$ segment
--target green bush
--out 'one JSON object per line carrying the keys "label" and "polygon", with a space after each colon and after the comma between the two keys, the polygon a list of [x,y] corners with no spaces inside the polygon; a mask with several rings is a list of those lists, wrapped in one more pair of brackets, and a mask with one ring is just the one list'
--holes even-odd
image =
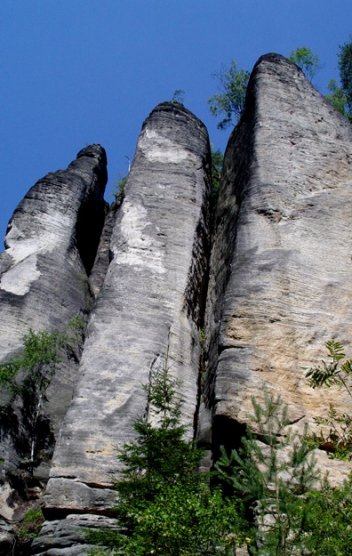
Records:
{"label": "green bush", "polygon": [[[47,389],[54,375],[57,364],[61,361],[63,356],[69,357],[74,356],[82,339],[85,324],[81,317],[76,316],[68,322],[64,330],[60,332],[34,331],[30,329],[23,339],[23,348],[21,353],[0,365],[0,385],[8,394],[6,403],[0,409],[1,424],[5,422],[5,427],[8,433],[8,424],[11,420],[12,404],[15,399],[20,400],[21,424],[23,431],[22,440],[22,450],[28,450],[28,459],[29,471],[33,466],[37,455],[40,450],[38,444],[45,444],[44,436],[51,434],[47,429],[47,419],[43,410]],[[17,429],[12,432],[18,440],[19,434]],[[43,436],[43,423],[45,432]]]}
{"label": "green bush", "polygon": [[252,398],[253,415],[249,416],[250,428],[239,450],[234,450],[229,454],[223,449],[220,457],[215,466],[217,477],[226,484],[231,486],[234,499],[240,498],[247,506],[247,515],[252,523],[252,536],[260,554],[277,554],[291,556],[293,549],[301,544],[303,534],[303,524],[305,517],[304,498],[317,482],[318,474],[314,460],[311,456],[311,449],[304,439],[288,430],[287,406],[283,403],[280,397],[274,397],[265,392],[264,404],[260,405]]}
{"label": "green bush", "polygon": [[[328,352],[328,361],[322,361],[321,365],[309,368],[306,372],[306,376],[310,385],[314,388],[328,387],[327,388],[335,387],[344,389],[352,400],[351,379],[352,381],[352,360],[346,357],[342,344],[335,340],[331,340],[326,343],[326,347]],[[334,405],[330,403],[327,415],[315,418],[316,424],[324,426],[319,435],[315,434],[311,438],[319,446],[327,450],[331,455],[340,459],[351,459],[352,451],[352,415],[348,413],[339,413]]]}
{"label": "green bush", "polygon": [[339,488],[333,488],[326,482],[323,484],[321,489],[310,492],[306,498],[305,502],[304,543],[306,550],[305,554],[313,554],[319,556],[345,556],[352,553],[352,479],[351,477]]}

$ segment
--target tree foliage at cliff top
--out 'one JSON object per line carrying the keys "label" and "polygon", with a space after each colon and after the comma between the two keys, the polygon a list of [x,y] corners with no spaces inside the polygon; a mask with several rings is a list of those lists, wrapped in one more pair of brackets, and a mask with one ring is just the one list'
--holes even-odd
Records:
{"label": "tree foliage at cliff top", "polygon": [[221,93],[213,96],[208,100],[210,111],[215,117],[220,116],[224,118],[218,124],[218,129],[224,129],[236,123],[244,108],[245,99],[250,73],[248,70],[238,69],[236,61],[232,60],[228,69],[223,69],[215,75],[220,84]]}
{"label": "tree foliage at cliff top", "polygon": [[[213,116],[222,118],[218,124],[218,129],[225,129],[236,124],[244,109],[247,88],[249,80],[250,74],[247,70],[238,69],[236,61],[232,60],[228,69],[224,69],[213,75],[218,79],[220,87],[220,93],[213,96],[208,99],[209,107],[210,111]],[[352,119],[352,42],[348,42],[340,47],[338,59],[341,87],[335,79],[330,80],[327,86],[330,93],[325,97],[335,108],[348,119]],[[321,67],[319,57],[309,47],[301,46],[292,51],[288,58],[293,63],[300,67],[308,79],[312,81]]]}
{"label": "tree foliage at cliff top", "polygon": [[341,83],[343,92],[346,97],[346,102],[349,116],[351,117],[352,113],[352,42],[348,42],[340,47],[339,58],[339,67]]}
{"label": "tree foliage at cliff top", "polygon": [[318,55],[314,54],[309,47],[300,47],[292,51],[288,59],[300,67],[310,81],[312,81],[316,74],[319,68],[319,59]]}

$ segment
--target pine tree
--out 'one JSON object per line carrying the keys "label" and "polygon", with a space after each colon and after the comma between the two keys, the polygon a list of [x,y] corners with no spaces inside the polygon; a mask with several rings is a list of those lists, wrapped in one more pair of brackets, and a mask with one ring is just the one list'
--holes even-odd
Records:
{"label": "pine tree", "polygon": [[311,448],[302,438],[286,429],[289,424],[286,406],[279,397],[272,397],[266,391],[264,404],[260,405],[253,399],[253,415],[249,417],[251,426],[246,437],[242,441],[242,447],[228,454],[224,449],[215,467],[218,478],[232,487],[234,498],[239,497],[246,503],[248,512],[253,521],[252,533],[256,547],[252,546],[252,553],[268,556],[291,556],[295,554],[301,554],[300,549],[304,539],[304,523],[306,518],[304,498],[317,482],[318,474],[314,460],[311,456]]}

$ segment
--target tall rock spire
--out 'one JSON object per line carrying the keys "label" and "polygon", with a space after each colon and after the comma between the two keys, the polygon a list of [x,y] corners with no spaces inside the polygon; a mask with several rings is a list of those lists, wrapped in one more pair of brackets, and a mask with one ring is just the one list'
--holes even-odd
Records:
{"label": "tall rock spire", "polygon": [[[183,419],[192,432],[198,397],[199,329],[202,324],[207,271],[210,179],[210,151],[207,131],[202,123],[179,103],[165,103],[156,107],[144,123],[139,139],[135,157],[125,190],[125,198],[118,214],[110,245],[112,259],[94,311],[91,316],[81,363],[76,393],[58,440],[45,499],[45,514],[50,518],[72,513],[108,514],[115,501],[115,494],[111,489],[121,465],[117,457],[118,451],[133,435],[133,422],[147,411],[146,393],[142,385],[147,385],[152,371],[165,365],[180,382],[179,393],[183,401]],[[51,535],[60,543],[60,534],[52,530]],[[37,546],[39,551],[41,541],[39,537]],[[71,522],[69,517],[66,522],[68,528]],[[58,530],[66,525],[61,523]]]}
{"label": "tall rock spire", "polygon": [[[107,175],[105,150],[98,145],[91,145],[78,153],[77,157],[66,170],[50,173],[33,186],[16,209],[9,223],[5,243],[6,250],[0,255],[0,359],[2,363],[18,353],[23,343],[23,337],[30,329],[51,331],[63,328],[69,319],[79,314],[83,316],[91,309],[92,299],[88,282],[88,274],[93,263],[106,210],[103,198]],[[77,374],[77,365],[73,360],[60,363],[45,396],[45,422],[50,438],[41,440],[47,445],[45,461],[36,461],[33,468],[28,474],[23,463],[30,458],[30,433],[26,427],[25,406],[18,395],[10,396],[2,388],[0,400],[1,414],[0,426],[1,436],[0,444],[1,470],[0,495],[0,516],[10,521],[21,502],[21,497],[28,498],[27,486],[42,485],[46,481],[55,438],[72,396]]]}
{"label": "tall rock spire", "polygon": [[[212,255],[207,317],[210,353],[207,397],[214,424],[213,439],[215,445],[236,443],[229,432],[247,421],[247,415],[251,410],[251,397],[261,400],[264,388],[275,394],[279,394],[288,405],[291,420],[299,426],[321,414],[328,405],[330,393],[309,388],[305,379],[304,368],[320,361],[325,342],[332,337],[340,339],[347,347],[351,347],[352,307],[352,265],[351,261],[352,223],[351,195],[352,191],[352,128],[311,85],[297,67],[281,56],[270,54],[259,59],[250,78],[245,112],[231,137],[225,154],[224,179],[217,209],[215,238]],[[335,403],[342,408],[347,401],[342,394]]]}

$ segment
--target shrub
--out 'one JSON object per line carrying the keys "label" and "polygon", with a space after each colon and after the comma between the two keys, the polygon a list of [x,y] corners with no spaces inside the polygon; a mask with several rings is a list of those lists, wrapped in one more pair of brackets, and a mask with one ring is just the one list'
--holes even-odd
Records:
{"label": "shrub", "polygon": [[[326,347],[328,352],[328,361],[322,361],[321,365],[313,367],[306,370],[306,376],[310,385],[314,388],[318,388],[325,387],[329,388],[334,387],[343,388],[352,400],[352,393],[350,384],[352,376],[352,360],[346,357],[342,344],[335,340],[331,340],[326,343]],[[350,459],[352,451],[352,416],[347,413],[340,413],[333,404],[330,404],[327,416],[314,418],[316,423],[323,426],[319,435],[315,434],[312,438],[319,446],[326,450],[334,456],[343,459]]]}
{"label": "shrub", "polygon": [[314,460],[311,456],[311,449],[303,438],[287,430],[289,423],[286,406],[279,397],[274,397],[265,392],[264,404],[260,405],[252,398],[253,415],[249,416],[250,428],[239,450],[234,450],[229,454],[223,449],[220,457],[215,466],[217,477],[226,484],[231,486],[234,499],[239,498],[246,503],[248,516],[253,525],[252,535],[259,554],[268,555],[277,554],[291,556],[296,548],[303,542],[305,513],[304,498],[317,482],[318,474]]}
{"label": "shrub", "polygon": [[21,545],[31,543],[38,534],[44,521],[44,518],[40,507],[33,507],[26,512],[20,525],[17,532],[18,539]]}
{"label": "shrub", "polygon": [[[21,353],[0,365],[0,384],[9,394],[7,404],[0,408],[1,424],[4,424],[7,432],[11,421],[12,403],[16,398],[20,400],[21,421],[23,432],[21,440],[21,449],[29,452],[29,469],[33,468],[34,461],[39,451],[38,442],[45,445],[45,436],[50,436],[47,420],[43,410],[44,403],[46,399],[46,392],[56,370],[56,366],[61,360],[61,356],[76,356],[75,351],[82,340],[83,330],[85,325],[81,317],[77,316],[70,320],[62,332],[34,331],[30,329],[23,339],[23,349]],[[12,432],[19,442],[18,428]]]}

